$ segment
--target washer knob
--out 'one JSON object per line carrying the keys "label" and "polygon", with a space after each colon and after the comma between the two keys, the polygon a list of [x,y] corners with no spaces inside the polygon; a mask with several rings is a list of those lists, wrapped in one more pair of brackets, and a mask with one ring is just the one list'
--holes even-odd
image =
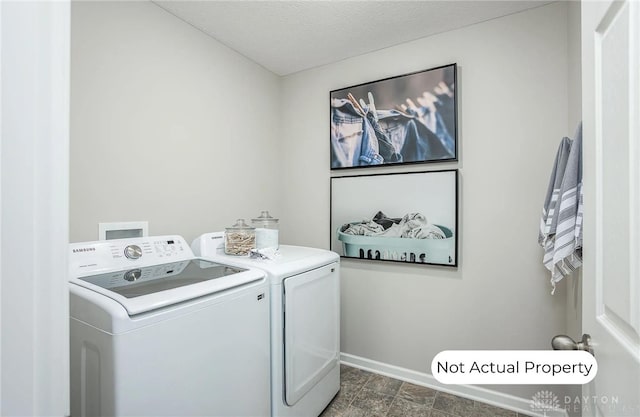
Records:
{"label": "washer knob", "polygon": [[124,279],[130,282],[136,281],[140,278],[142,273],[140,269],[135,269],[133,270],[127,271],[124,275]]}
{"label": "washer knob", "polygon": [[125,257],[129,259],[134,259],[132,260],[138,259],[142,256],[142,252],[141,248],[137,245],[129,245],[125,247],[124,252]]}

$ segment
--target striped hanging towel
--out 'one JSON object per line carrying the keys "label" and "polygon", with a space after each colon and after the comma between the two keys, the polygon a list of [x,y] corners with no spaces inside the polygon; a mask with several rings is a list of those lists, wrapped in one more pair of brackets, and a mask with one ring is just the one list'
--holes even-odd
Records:
{"label": "striped hanging towel", "polygon": [[555,291],[556,285],[559,281],[582,265],[582,226],[583,204],[582,169],[582,124],[579,124],[573,142],[568,138],[563,138],[557,153],[542,212],[538,241],[544,249],[543,263],[551,273],[552,295]]}

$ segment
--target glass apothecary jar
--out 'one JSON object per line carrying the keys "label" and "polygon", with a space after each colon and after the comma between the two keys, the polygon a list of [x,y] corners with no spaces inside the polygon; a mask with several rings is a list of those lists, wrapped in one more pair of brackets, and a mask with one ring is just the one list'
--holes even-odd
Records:
{"label": "glass apothecary jar", "polygon": [[246,224],[244,219],[238,219],[234,225],[225,229],[225,253],[229,255],[245,256],[249,254],[251,250],[256,247],[256,233],[255,228]]}
{"label": "glass apothecary jar", "polygon": [[255,227],[256,239],[256,249],[278,249],[279,245],[279,238],[278,219],[271,216],[268,211],[262,211],[260,216],[252,219],[252,226]]}

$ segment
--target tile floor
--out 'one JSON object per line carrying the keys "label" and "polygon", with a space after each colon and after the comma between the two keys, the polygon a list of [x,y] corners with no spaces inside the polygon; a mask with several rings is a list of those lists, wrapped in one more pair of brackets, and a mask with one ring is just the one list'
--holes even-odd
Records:
{"label": "tile floor", "polygon": [[524,417],[524,415],[453,395],[387,377],[355,368],[341,365],[341,390],[319,417],[495,417]]}

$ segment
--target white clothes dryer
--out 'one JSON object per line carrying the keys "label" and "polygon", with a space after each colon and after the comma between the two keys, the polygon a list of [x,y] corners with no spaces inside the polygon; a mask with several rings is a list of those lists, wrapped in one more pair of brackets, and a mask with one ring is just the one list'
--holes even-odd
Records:
{"label": "white clothes dryer", "polygon": [[222,264],[196,258],[181,236],[161,236],[70,244],[70,315],[71,415],[75,417],[92,416],[265,416],[270,413],[269,324],[269,290],[264,271]]}
{"label": "white clothes dryer", "polygon": [[260,269],[265,272],[270,283],[271,327],[271,417],[317,417],[340,390],[340,270],[339,257],[336,253],[326,250],[297,246],[281,245],[275,256],[268,260],[224,254],[223,232],[201,234],[191,245],[194,253],[206,259],[240,267]]}

